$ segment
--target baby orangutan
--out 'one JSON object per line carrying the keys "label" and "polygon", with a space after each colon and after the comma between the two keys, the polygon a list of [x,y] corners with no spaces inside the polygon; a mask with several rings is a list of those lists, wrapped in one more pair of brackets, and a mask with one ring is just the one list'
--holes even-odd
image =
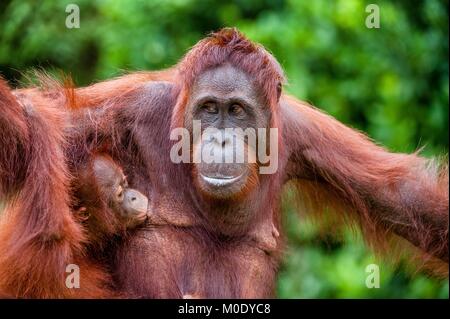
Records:
{"label": "baby orangutan", "polygon": [[[232,296],[238,298],[271,297],[274,287],[259,277],[272,282],[275,275],[275,262],[279,234],[272,222],[263,222],[247,235],[237,240],[215,245],[207,245],[196,237],[196,233],[204,231],[199,223],[181,214],[174,215],[170,218],[162,213],[165,204],[160,203],[152,207],[152,214],[147,217],[148,198],[136,190],[128,188],[127,181],[121,169],[108,155],[93,155],[86,165],[81,167],[75,177],[75,196],[79,200],[74,210],[78,218],[85,226],[90,243],[88,253],[94,258],[104,258],[102,264],[111,266],[114,262],[115,247],[107,247],[112,241],[107,239],[117,235],[126,234],[127,230],[147,221],[147,238],[153,243],[151,261],[147,263],[147,272],[140,275],[142,281],[151,280],[151,290],[137,295],[126,286],[122,286],[120,280],[113,289],[122,297],[179,298],[210,298],[214,296]],[[125,240],[125,250],[134,249],[138,251],[142,248],[137,241],[129,248],[129,240]],[[141,238],[139,234],[131,238]],[[157,269],[166,269],[163,273]]]}
{"label": "baby orangutan", "polygon": [[75,217],[83,224],[89,241],[89,245],[96,250],[104,248],[110,238],[117,235],[125,235],[126,231],[144,223],[147,218],[148,198],[138,191],[129,187],[125,176],[121,168],[108,156],[104,154],[97,154],[91,157],[89,162],[77,170],[73,184],[74,196],[76,200],[74,208]]}

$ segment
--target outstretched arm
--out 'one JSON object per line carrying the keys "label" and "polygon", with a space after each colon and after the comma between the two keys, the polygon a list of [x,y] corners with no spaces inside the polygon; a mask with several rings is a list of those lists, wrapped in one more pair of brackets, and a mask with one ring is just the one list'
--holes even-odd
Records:
{"label": "outstretched arm", "polygon": [[17,103],[16,99],[5,82],[0,77],[0,198],[9,195],[20,187],[25,178],[25,168],[28,160],[25,156],[29,151],[30,146],[29,131],[24,112],[23,107]]}
{"label": "outstretched arm", "polygon": [[[72,126],[69,133],[69,145],[67,152],[70,166],[83,161],[83,157],[88,156],[91,151],[101,150],[109,153],[113,152],[117,155],[128,155],[129,150],[123,148],[127,148],[133,137],[134,131],[139,122],[145,122],[149,116],[154,126],[160,123],[154,117],[159,115],[147,115],[155,112],[156,106],[167,100],[167,96],[171,96],[172,81],[174,70],[169,69],[162,71],[133,73],[114,79],[75,89],[60,89],[64,96],[62,107],[70,111]],[[164,108],[169,108],[172,102],[168,101]]]}
{"label": "outstretched arm", "polygon": [[281,103],[281,114],[284,127],[283,136],[289,156],[286,179],[294,179],[301,192],[309,197],[304,198],[317,209],[322,209],[328,204],[343,212],[349,213],[359,221],[366,233],[378,239],[391,232],[404,238],[423,251],[448,263],[448,234],[449,220],[448,168],[414,154],[401,154],[391,153],[374,143],[364,135],[344,125],[333,118],[308,105],[288,96],[283,96]]}
{"label": "outstretched arm", "polygon": [[[0,85],[0,199],[6,206],[0,213],[0,297],[40,298],[83,297],[101,297],[106,295],[105,285],[107,279],[103,272],[94,266],[85,263],[82,254],[82,245],[84,238],[80,226],[74,220],[70,209],[69,176],[63,149],[64,142],[65,115],[60,108],[53,106],[51,101],[38,96],[34,97],[18,94],[14,95],[5,82],[1,80]],[[76,264],[80,267],[82,275],[80,289],[68,289],[65,284],[66,276],[66,267],[70,264]]]}

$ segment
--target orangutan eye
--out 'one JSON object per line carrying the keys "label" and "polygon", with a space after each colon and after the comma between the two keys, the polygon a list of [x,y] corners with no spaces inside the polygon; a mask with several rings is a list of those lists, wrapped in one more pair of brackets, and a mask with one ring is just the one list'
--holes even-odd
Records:
{"label": "orangutan eye", "polygon": [[235,116],[241,116],[245,114],[243,107],[237,104],[233,104],[230,108],[229,110],[230,114],[231,114]]}
{"label": "orangutan eye", "polygon": [[213,114],[217,114],[218,113],[218,109],[216,105],[214,103],[210,102],[203,104],[202,109],[209,113]]}

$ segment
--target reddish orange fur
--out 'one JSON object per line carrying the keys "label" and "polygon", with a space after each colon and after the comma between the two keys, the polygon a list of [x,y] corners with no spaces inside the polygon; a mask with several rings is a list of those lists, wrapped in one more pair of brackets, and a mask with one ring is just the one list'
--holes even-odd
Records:
{"label": "reddish orange fur", "polygon": [[448,262],[448,166],[440,166],[432,161],[420,157],[416,154],[399,154],[391,153],[369,140],[365,135],[347,127],[311,106],[298,101],[286,95],[283,100],[290,109],[288,116],[297,116],[300,120],[293,126],[286,128],[288,135],[298,132],[297,145],[288,145],[287,148],[302,148],[299,160],[304,164],[296,169],[293,177],[297,178],[294,182],[298,190],[298,197],[306,208],[315,212],[323,212],[323,207],[330,207],[332,211],[339,213],[341,217],[351,222],[352,219],[361,225],[367,240],[381,248],[388,234],[396,234],[407,239],[423,251]]}
{"label": "reddish orange fur", "polygon": [[[81,227],[74,219],[70,210],[69,175],[63,151],[65,143],[63,129],[66,124],[65,114],[44,98],[34,98],[32,103],[28,97],[21,97],[23,107],[18,103],[5,82],[0,81],[0,129],[2,145],[11,145],[8,151],[3,147],[0,156],[0,188],[8,200],[0,220],[0,294],[5,297],[46,298],[87,297],[104,297],[110,294],[104,287],[109,281],[108,275],[101,269],[90,262],[84,255],[83,244],[86,240]],[[69,289],[65,286],[66,268],[67,264],[76,264],[81,268],[82,276],[80,289]]]}
{"label": "reddish orange fur", "polygon": [[276,110],[278,102],[278,90],[280,85],[284,83],[284,76],[281,67],[278,63],[263,47],[248,40],[244,35],[234,28],[226,28],[218,32],[214,33],[197,43],[184,57],[178,64],[176,77],[173,79],[180,91],[177,103],[174,110],[172,122],[172,127],[182,127],[187,99],[190,94],[191,89],[195,79],[206,70],[228,63],[242,70],[251,76],[260,88],[264,99],[272,111],[272,126],[275,127],[280,122],[276,119],[277,114]]}

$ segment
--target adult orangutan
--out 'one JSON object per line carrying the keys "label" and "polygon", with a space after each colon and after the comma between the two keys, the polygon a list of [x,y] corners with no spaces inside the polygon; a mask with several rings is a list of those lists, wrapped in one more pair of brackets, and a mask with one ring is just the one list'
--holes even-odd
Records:
{"label": "adult orangutan", "polygon": [[[428,257],[448,264],[448,169],[414,154],[393,154],[376,145],[366,137],[310,106],[282,93],[283,73],[275,59],[260,46],[251,42],[235,29],[224,29],[199,42],[173,69],[156,73],[139,73],[78,89],[29,89],[16,92],[34,100],[44,100],[50,106],[39,109],[19,109],[5,87],[0,92],[0,147],[0,190],[21,207],[12,214],[15,222],[4,227],[0,239],[10,243],[12,237],[22,245],[8,245],[3,250],[10,259],[7,266],[25,267],[34,274],[41,271],[39,251],[25,250],[39,239],[55,246],[53,263],[67,262],[65,246],[77,240],[68,209],[68,171],[104,144],[110,145],[110,154],[124,170],[130,181],[150,199],[152,216],[147,226],[118,247],[113,263],[115,285],[129,296],[156,297],[271,297],[282,244],[280,230],[280,201],[283,186],[290,180],[298,191],[297,201],[317,211],[331,206],[345,221],[349,216],[361,226],[367,239],[377,243],[391,234],[402,237],[421,250]],[[278,150],[277,156],[265,161],[258,157],[253,161],[194,161],[203,151],[239,155],[250,158],[262,153],[261,148]],[[264,134],[229,136],[229,128],[258,131],[265,128],[268,136],[277,128],[277,138],[261,145]],[[68,118],[49,125],[47,130],[34,130],[35,121],[51,121],[58,113],[52,105],[64,110]],[[171,134],[176,128],[183,128],[181,136],[188,136],[189,154],[179,154],[177,134]],[[201,133],[212,127],[220,134],[206,134],[199,138],[194,137],[196,121],[201,121]],[[4,274],[12,274],[0,258],[0,287],[4,288]],[[30,256],[37,257],[25,266],[15,254]],[[50,181],[42,191],[40,183],[34,180],[45,178]],[[276,170],[267,172],[264,168],[276,166]],[[245,144],[237,148],[236,139]]]}

